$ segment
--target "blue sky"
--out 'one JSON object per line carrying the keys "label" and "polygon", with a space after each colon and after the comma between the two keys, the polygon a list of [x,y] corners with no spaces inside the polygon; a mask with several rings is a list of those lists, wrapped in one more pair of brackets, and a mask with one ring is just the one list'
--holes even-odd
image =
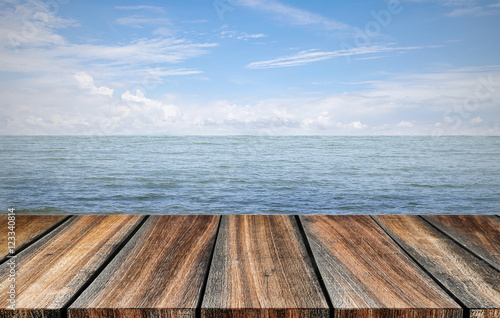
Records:
{"label": "blue sky", "polygon": [[247,134],[270,135],[322,134],[341,135],[436,135],[449,134],[500,135],[500,1],[461,0],[321,1],[227,0],[148,1],[81,1],[71,0],[31,1],[5,0],[0,3],[0,134]]}

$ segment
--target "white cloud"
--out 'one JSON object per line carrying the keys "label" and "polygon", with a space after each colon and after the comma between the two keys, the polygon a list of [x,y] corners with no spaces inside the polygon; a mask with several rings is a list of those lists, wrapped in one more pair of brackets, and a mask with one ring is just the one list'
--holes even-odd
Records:
{"label": "white cloud", "polygon": [[479,4],[479,0],[404,0],[410,2],[416,2],[420,3],[425,2],[430,2],[439,4],[448,7],[456,7],[451,11],[446,13],[445,16],[454,18],[458,17],[469,16],[480,16],[500,14],[500,10],[497,9],[500,8],[500,0],[492,4]]}
{"label": "white cloud", "polygon": [[[252,62],[245,67],[255,69],[259,69],[296,66],[308,64],[314,62],[340,57],[345,57],[361,55],[376,54],[382,52],[400,52],[428,48],[432,48],[435,46],[424,47],[420,46],[406,47],[398,47],[384,46],[376,45],[378,46],[361,47],[349,49],[332,51],[320,51],[316,49],[302,51],[292,55],[264,61]],[[378,58],[378,56],[372,58]]]}
{"label": "white cloud", "polygon": [[[254,62],[250,63],[246,66],[247,68],[258,69],[295,66],[307,64],[313,62],[329,59],[340,56],[344,56],[349,53],[343,50],[327,52],[323,52],[316,50],[309,50],[305,51],[302,51],[296,54],[290,56],[282,57],[270,60]],[[353,52],[351,55],[357,54]]]}
{"label": "white cloud", "polygon": [[187,39],[175,37],[171,35],[167,38],[161,35],[157,38],[142,38],[126,43],[101,45],[93,44],[80,44],[72,43],[60,35],[60,29],[78,25],[75,21],[61,18],[55,15],[39,1],[31,1],[27,3],[15,3],[15,5],[4,5],[0,11],[0,71],[33,73],[37,72],[68,73],[72,75],[81,68],[89,69],[95,66],[93,71],[105,73],[109,76],[119,76],[132,73],[135,69],[144,65],[171,63],[178,63],[207,53],[210,48],[217,46],[217,43],[196,43]]}
{"label": "white cloud", "polygon": [[221,32],[219,36],[222,38],[228,38],[242,40],[255,39],[267,37],[268,36],[262,33],[252,34],[248,34],[244,32],[241,32],[226,30]]}
{"label": "white cloud", "polygon": [[254,8],[262,11],[270,13],[281,19],[285,20],[289,23],[297,25],[302,25],[317,26],[327,30],[352,30],[352,27],[347,24],[326,18],[318,14],[314,13],[275,1],[269,0],[239,0],[238,4],[248,7]]}
{"label": "white cloud", "polygon": [[[0,72],[16,72],[16,76],[1,74],[0,124],[8,126],[8,130],[23,134],[137,133],[148,130],[155,131],[162,129],[175,118],[178,109],[169,103],[147,99],[140,100],[140,94],[136,94],[136,101],[114,97],[112,86],[115,90],[142,85],[147,89],[163,82],[162,78],[169,76],[185,76],[201,74],[201,70],[184,67],[173,68],[166,65],[178,63],[207,53],[217,43],[197,43],[187,39],[161,35],[157,38],[142,38],[125,43],[100,45],[92,42],[81,44],[74,43],[61,35],[60,29],[78,25],[75,21],[61,18],[55,15],[39,1],[34,0],[25,2],[0,3]],[[136,7],[120,9],[127,10],[149,9]],[[160,64],[151,71],[146,68]],[[0,133],[7,132],[2,128]]]}
{"label": "white cloud", "polygon": [[500,14],[500,1],[496,3],[492,4],[483,5],[479,4],[475,1],[465,1],[461,4],[460,2],[452,4],[458,7],[449,12],[445,14],[445,16],[452,17],[473,16],[478,17],[482,16]]}
{"label": "white cloud", "polygon": [[163,12],[163,7],[144,5],[137,5],[135,6],[115,6],[116,9],[123,10],[150,10]]}
{"label": "white cloud", "polygon": [[428,2],[437,3],[441,5],[448,6],[458,6],[471,5],[475,4],[478,0],[406,0],[404,1],[411,2],[419,3]]}
{"label": "white cloud", "polygon": [[[179,110],[177,106],[156,100],[146,98],[141,90],[137,89],[135,96],[127,90],[122,96],[122,100],[128,102],[132,102],[132,105],[126,104],[128,109],[126,109],[125,114],[129,119],[133,119],[136,123],[145,124],[143,123],[152,122],[154,128],[162,127],[172,122],[170,121],[179,114]],[[124,109],[124,105],[119,107]],[[127,118],[120,118],[123,120]]]}
{"label": "white cloud", "polygon": [[91,76],[84,72],[79,72],[74,75],[74,77],[78,83],[79,88],[81,89],[88,90],[91,94],[95,94],[109,96],[111,97],[113,94],[113,89],[106,87],[103,86],[97,87],[94,85],[94,81],[92,77]]}
{"label": "white cloud", "polygon": [[389,57],[388,55],[382,55],[380,56],[375,56],[365,57],[355,58],[352,60],[368,60],[377,59]]}
{"label": "white cloud", "polygon": [[136,95],[131,94],[129,91],[127,91],[122,95],[122,99],[126,101],[141,102],[152,102],[152,100],[150,100],[144,97],[144,95],[141,90],[138,89],[136,92]]}
{"label": "white cloud", "polygon": [[130,26],[130,27],[141,28],[146,25],[167,25],[171,23],[169,19],[163,18],[155,18],[142,16],[138,15],[133,15],[135,16],[130,16],[126,17],[118,18],[114,21],[118,24]]}
{"label": "white cloud", "polygon": [[449,124],[454,122],[454,119],[453,118],[449,116],[445,116],[443,119],[444,123]]}
{"label": "white cloud", "polygon": [[174,35],[174,31],[170,29],[163,27],[159,27],[153,31],[154,36],[155,35],[159,35],[167,37],[172,37]]}
{"label": "white cloud", "polygon": [[205,49],[217,46],[217,43],[193,43],[184,39],[177,39],[173,38],[165,39],[158,38],[156,39],[143,39],[132,42],[131,44],[110,46],[104,45],[74,45],[59,48],[55,54],[58,57],[71,56],[84,60],[92,61],[93,60],[103,60],[112,61],[121,64],[143,63],[143,64],[166,63],[178,63],[190,58],[208,53]]}
{"label": "white cloud", "polygon": [[497,1],[497,3],[491,4],[487,7],[496,8],[500,8],[500,1]]}
{"label": "white cloud", "polygon": [[10,49],[0,47],[0,71],[13,72],[48,72],[52,73],[59,72],[73,72],[84,67],[88,69],[94,67],[94,71],[105,73],[109,76],[118,76],[122,77],[128,74],[134,73],[134,70],[139,69],[147,65],[180,63],[186,60],[208,53],[208,49],[218,45],[214,43],[193,43],[184,39],[144,39],[123,45],[66,44],[66,45],[37,48],[24,48],[14,52]]}
{"label": "white cloud", "polygon": [[203,73],[204,72],[199,70],[193,69],[186,69],[182,68],[178,69],[164,68],[155,68],[157,69],[152,69],[149,74],[152,76],[160,77],[171,76],[177,76],[190,75]]}
{"label": "white cloud", "polygon": [[411,122],[405,121],[401,121],[398,125],[398,127],[405,127],[409,128],[413,127],[413,123]]}
{"label": "white cloud", "polygon": [[472,7],[470,8],[463,8],[455,9],[452,11],[446,14],[445,15],[445,16],[452,17],[456,17],[468,15],[480,15],[483,11],[481,7]]}
{"label": "white cloud", "polygon": [[482,117],[477,116],[479,117],[476,117],[470,120],[472,121],[469,121],[473,124],[479,124],[484,121],[480,118]]}
{"label": "white cloud", "polygon": [[478,17],[483,16],[500,14],[500,4],[494,4],[496,5],[483,6],[479,6],[463,8],[458,8],[444,15],[450,17],[475,16]]}
{"label": "white cloud", "polygon": [[[83,90],[79,91],[75,83],[68,86],[53,85],[49,77],[42,81],[46,85],[34,90],[32,80],[23,80],[25,87],[19,86],[19,82],[9,83],[2,92],[3,102],[0,112],[0,133],[23,134],[284,134],[412,134],[431,135],[436,133],[451,134],[500,134],[496,127],[500,126],[500,66],[453,69],[446,72],[394,76],[390,80],[359,83],[363,89],[356,92],[331,94],[320,97],[298,97],[267,99],[244,103],[227,100],[208,100],[201,103],[187,100],[181,96],[147,97],[148,90],[126,91],[117,97],[89,93],[100,90],[86,73],[79,75]],[[477,93],[479,97],[477,107],[466,106],[464,102]],[[412,121],[407,120],[411,113]]]}
{"label": "white cloud", "polygon": [[13,49],[39,47],[49,45],[64,45],[66,42],[63,37],[53,31],[56,30],[78,25],[75,20],[65,19],[57,16],[42,3],[37,1],[33,1],[26,3],[22,3],[14,2],[10,5],[4,5],[0,11],[0,41],[2,47]]}
{"label": "white cloud", "polygon": [[367,128],[368,126],[363,124],[359,121],[354,121],[356,122],[352,122],[349,124],[345,125],[345,127],[356,129],[360,130],[363,129]]}

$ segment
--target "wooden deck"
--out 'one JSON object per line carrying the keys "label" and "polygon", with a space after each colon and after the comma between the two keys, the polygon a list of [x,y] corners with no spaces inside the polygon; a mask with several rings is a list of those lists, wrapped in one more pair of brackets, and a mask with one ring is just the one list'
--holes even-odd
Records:
{"label": "wooden deck", "polygon": [[[131,215],[83,216],[16,216],[16,253],[13,259],[7,249],[7,216],[0,216],[1,235],[0,240],[0,317],[76,317],[80,318],[117,317],[326,317],[353,318],[361,317],[386,318],[500,318],[500,217],[494,216],[222,216],[147,216]],[[9,273],[15,269],[15,310],[9,309],[8,294],[12,288]]]}

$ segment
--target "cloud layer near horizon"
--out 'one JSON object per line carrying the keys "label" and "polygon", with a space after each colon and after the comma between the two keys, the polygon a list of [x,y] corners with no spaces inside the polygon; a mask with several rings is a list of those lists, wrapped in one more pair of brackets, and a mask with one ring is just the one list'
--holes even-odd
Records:
{"label": "cloud layer near horizon", "polygon": [[[500,65],[483,68],[457,69],[446,73],[420,74],[404,77],[396,77],[391,81],[372,82],[363,92],[333,94],[319,98],[315,97],[268,99],[252,104],[240,104],[236,101],[218,100],[208,102],[201,107],[189,102],[170,100],[166,97],[161,100],[151,99],[146,96],[147,88],[143,87],[114,97],[113,90],[96,82],[91,76],[83,72],[75,74],[74,79],[78,86],[78,91],[73,89],[61,90],[54,97],[53,92],[43,91],[20,95],[13,93],[7,97],[17,105],[27,105],[26,109],[12,109],[4,115],[3,127],[10,126],[10,130],[3,133],[52,134],[262,134],[267,135],[306,134],[418,134],[424,135],[478,133],[477,128],[484,120],[476,114],[494,114],[500,97]],[[492,124],[487,131],[480,130],[486,134],[500,134],[500,127]],[[31,108],[28,103],[36,97],[38,102]],[[57,106],[61,99],[69,102],[62,107]]]}

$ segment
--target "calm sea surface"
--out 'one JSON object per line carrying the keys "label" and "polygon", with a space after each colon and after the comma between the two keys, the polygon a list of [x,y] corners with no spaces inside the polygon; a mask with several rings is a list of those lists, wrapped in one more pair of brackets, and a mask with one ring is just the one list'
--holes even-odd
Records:
{"label": "calm sea surface", "polygon": [[0,209],[6,212],[8,207],[15,207],[18,213],[47,214],[108,214],[121,213],[168,214],[413,214],[500,214],[500,137],[267,137],[245,136],[223,137],[81,136],[0,136]]}

